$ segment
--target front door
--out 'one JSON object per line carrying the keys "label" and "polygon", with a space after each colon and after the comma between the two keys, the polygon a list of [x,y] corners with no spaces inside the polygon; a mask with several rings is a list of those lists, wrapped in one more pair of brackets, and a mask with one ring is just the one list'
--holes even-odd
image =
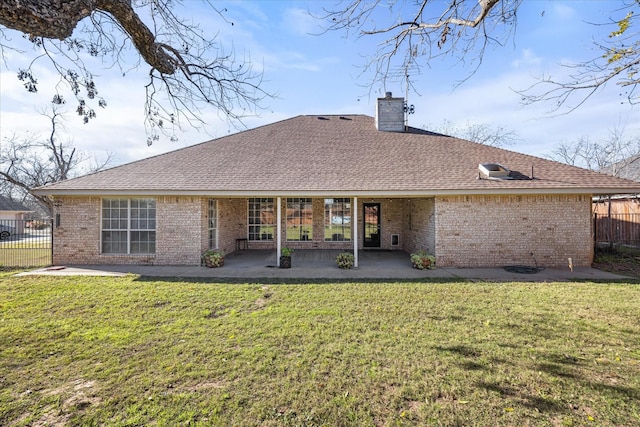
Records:
{"label": "front door", "polygon": [[363,247],[368,248],[380,248],[381,243],[380,236],[380,226],[381,222],[380,207],[380,203],[363,203],[363,208],[364,216],[363,220],[364,228],[364,234]]}

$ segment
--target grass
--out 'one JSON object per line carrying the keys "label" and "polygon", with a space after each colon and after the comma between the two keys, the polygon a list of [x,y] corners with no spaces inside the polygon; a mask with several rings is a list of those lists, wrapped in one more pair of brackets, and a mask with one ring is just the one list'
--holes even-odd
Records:
{"label": "grass", "polygon": [[640,424],[640,285],[624,284],[560,283],[401,283],[219,284],[170,280],[144,280],[131,276],[120,278],[58,277],[17,278],[0,272],[0,425],[130,425],[393,426],[430,425],[631,426]]}
{"label": "grass", "polygon": [[28,265],[33,267],[50,265],[52,256],[50,246],[48,249],[46,246],[38,247],[22,247],[18,246],[14,247],[9,247],[0,245],[0,267],[11,267],[24,266]]}

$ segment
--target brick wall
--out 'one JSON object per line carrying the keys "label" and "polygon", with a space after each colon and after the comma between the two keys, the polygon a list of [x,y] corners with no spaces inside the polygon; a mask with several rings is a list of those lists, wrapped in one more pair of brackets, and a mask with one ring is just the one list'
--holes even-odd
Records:
{"label": "brick wall", "polygon": [[54,215],[60,215],[60,223],[58,227],[54,223],[53,236],[53,261],[54,265],[78,264],[91,264],[98,263],[97,259],[100,252],[100,231],[101,199],[97,197],[55,197],[54,202]]}
{"label": "brick wall", "polygon": [[165,196],[156,198],[156,243],[155,264],[162,265],[200,265],[201,251],[202,226],[201,222],[203,205],[200,197]]}
{"label": "brick wall", "polygon": [[403,250],[409,253],[424,250],[435,255],[435,198],[425,198],[423,199],[411,199],[406,202],[406,209],[404,210],[402,235],[404,240],[402,246]]}
{"label": "brick wall", "polygon": [[54,257],[53,261],[55,265],[76,264],[109,264],[162,265],[196,265],[200,264],[202,231],[202,200],[198,197],[156,197],[156,218],[157,222],[156,239],[156,253],[151,255],[101,254],[100,242],[102,198],[96,197],[56,197],[54,203],[54,214],[60,214],[60,226],[53,229]]}
{"label": "brick wall", "polygon": [[235,251],[236,245],[236,239],[246,239],[248,234],[247,221],[248,210],[247,199],[218,199],[218,230],[219,236],[218,243],[218,247],[228,253]]}
{"label": "brick wall", "polygon": [[563,267],[568,265],[567,258],[571,257],[575,266],[590,266],[593,256],[593,247],[591,233],[591,200],[589,196],[571,195],[538,195],[534,196],[471,196],[437,197],[435,201],[435,235],[437,264],[441,266],[501,266],[519,264],[534,265],[534,258],[541,267]]}

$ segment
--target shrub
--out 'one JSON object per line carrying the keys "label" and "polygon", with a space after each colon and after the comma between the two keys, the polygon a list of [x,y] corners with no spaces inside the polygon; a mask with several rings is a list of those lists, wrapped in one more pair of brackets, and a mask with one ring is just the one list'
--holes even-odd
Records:
{"label": "shrub", "polygon": [[202,256],[203,263],[208,267],[213,268],[222,267],[224,264],[224,251],[216,250],[211,250],[211,249],[204,252]]}
{"label": "shrub", "polygon": [[421,270],[428,269],[435,269],[435,257],[424,250],[419,251],[411,254],[410,257],[412,264],[413,268],[416,268]]}
{"label": "shrub", "polygon": [[349,269],[353,267],[355,259],[354,255],[348,252],[344,252],[339,254],[336,258],[336,262],[339,268],[344,269]]}

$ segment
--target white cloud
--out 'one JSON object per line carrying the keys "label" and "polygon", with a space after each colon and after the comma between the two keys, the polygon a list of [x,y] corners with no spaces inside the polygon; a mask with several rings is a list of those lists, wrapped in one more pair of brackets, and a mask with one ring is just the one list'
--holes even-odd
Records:
{"label": "white cloud", "polygon": [[289,8],[284,11],[281,24],[282,28],[298,36],[307,36],[317,34],[319,34],[322,30],[319,20],[314,17],[306,10],[298,8]]}
{"label": "white cloud", "polygon": [[555,18],[562,20],[567,21],[575,19],[577,14],[575,9],[571,7],[565,2],[554,2],[551,7],[549,13]]}
{"label": "white cloud", "polygon": [[542,103],[525,106],[521,104],[519,95],[509,88],[524,88],[531,84],[532,78],[526,71],[496,75],[493,79],[481,81],[474,80],[450,93],[434,91],[428,93],[422,98],[413,98],[409,101],[416,106],[416,114],[410,117],[410,125],[420,127],[437,127],[447,120],[459,127],[465,127],[467,123],[499,126],[516,132],[523,142],[508,148],[534,155],[543,156],[551,152],[554,146],[562,142],[571,142],[584,135],[596,140],[608,137],[609,130],[621,122],[626,123],[629,133],[640,130],[640,115],[628,104],[621,105],[616,97],[610,93],[616,88],[608,89],[594,96],[579,108],[568,114],[550,114],[551,105]]}
{"label": "white cloud", "polygon": [[535,66],[535,67],[539,66],[542,62],[542,58],[536,55],[532,49],[528,48],[521,51],[520,57],[511,62],[512,67],[518,68],[523,67],[530,67]]}

